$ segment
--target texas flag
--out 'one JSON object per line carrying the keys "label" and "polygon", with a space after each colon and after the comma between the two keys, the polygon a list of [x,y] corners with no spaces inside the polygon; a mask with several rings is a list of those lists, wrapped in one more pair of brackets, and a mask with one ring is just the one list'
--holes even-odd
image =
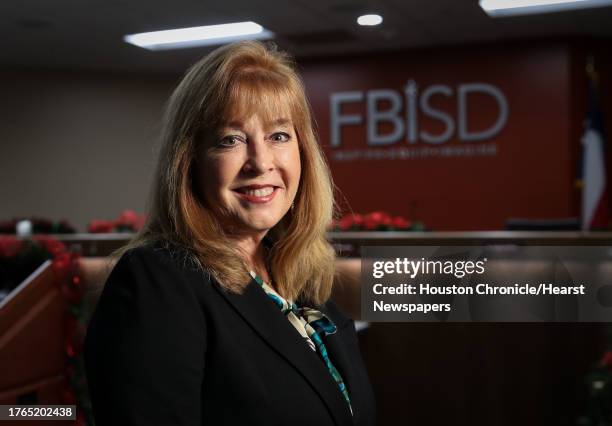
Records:
{"label": "texas flag", "polygon": [[598,100],[594,81],[589,79],[588,107],[585,131],[581,139],[582,147],[582,230],[588,230],[607,227],[609,221],[608,198],[608,190],[606,182],[605,153],[605,145],[603,129],[603,119]]}

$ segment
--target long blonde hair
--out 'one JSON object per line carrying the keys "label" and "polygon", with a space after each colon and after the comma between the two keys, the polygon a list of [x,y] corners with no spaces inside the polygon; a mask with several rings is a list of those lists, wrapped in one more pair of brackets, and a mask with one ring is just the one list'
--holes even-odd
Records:
{"label": "long blonde hair", "polygon": [[228,291],[240,293],[249,281],[245,263],[229,243],[224,231],[195,186],[195,159],[205,135],[214,130],[230,112],[230,108],[244,116],[253,113],[268,115],[278,112],[279,108],[289,108],[298,138],[302,172],[293,207],[267,235],[272,244],[268,259],[276,289],[283,297],[295,300],[300,297],[319,305],[329,298],[333,282],[335,254],[325,235],[334,211],[333,188],[330,173],[314,132],[312,116],[301,79],[297,73],[292,59],[273,45],[250,41],[231,44],[217,49],[191,67],[171,96],[165,110],[162,135],[162,146],[152,190],[151,205],[146,224],[125,249],[160,240],[180,246]]}

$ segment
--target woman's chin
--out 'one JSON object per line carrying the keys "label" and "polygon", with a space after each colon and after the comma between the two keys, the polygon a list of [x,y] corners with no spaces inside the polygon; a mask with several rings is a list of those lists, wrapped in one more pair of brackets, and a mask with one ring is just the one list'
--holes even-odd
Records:
{"label": "woman's chin", "polygon": [[282,218],[278,218],[276,221],[274,218],[264,217],[266,218],[251,218],[242,221],[242,227],[245,233],[253,232],[257,233],[261,233],[266,232],[273,228],[280,220]]}

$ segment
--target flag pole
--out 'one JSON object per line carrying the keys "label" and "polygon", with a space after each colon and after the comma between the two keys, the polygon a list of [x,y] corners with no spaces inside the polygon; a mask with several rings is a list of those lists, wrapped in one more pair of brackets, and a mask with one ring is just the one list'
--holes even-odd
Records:
{"label": "flag pole", "polygon": [[599,101],[598,87],[599,77],[593,52],[588,52],[586,59],[586,65],[585,70],[587,78],[587,114],[585,118],[584,132],[581,139],[582,150],[580,175],[582,179],[582,188],[581,229],[586,232],[595,229],[605,229],[609,224],[610,219],[609,215],[608,194],[605,159],[605,136],[603,130],[603,124]]}

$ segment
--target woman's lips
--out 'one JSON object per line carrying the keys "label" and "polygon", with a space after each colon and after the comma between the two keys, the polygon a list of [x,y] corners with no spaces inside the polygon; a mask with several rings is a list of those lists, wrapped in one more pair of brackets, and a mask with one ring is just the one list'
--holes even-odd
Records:
{"label": "woman's lips", "polygon": [[255,185],[253,186],[242,187],[234,190],[240,199],[247,201],[247,202],[260,204],[270,202],[276,195],[279,189],[278,187],[272,186],[265,186]]}

